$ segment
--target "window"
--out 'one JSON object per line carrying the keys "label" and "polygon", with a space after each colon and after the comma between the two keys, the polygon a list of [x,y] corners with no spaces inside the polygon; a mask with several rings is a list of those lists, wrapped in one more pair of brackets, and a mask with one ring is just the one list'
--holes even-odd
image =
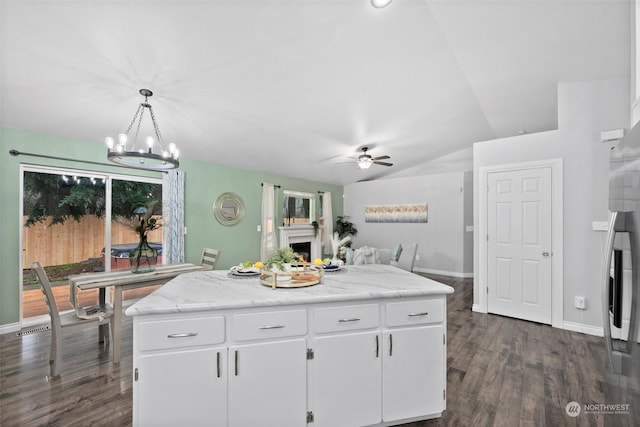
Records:
{"label": "window", "polygon": [[283,190],[283,221],[284,225],[292,225],[311,224],[315,219],[315,199],[314,194],[287,190]]}

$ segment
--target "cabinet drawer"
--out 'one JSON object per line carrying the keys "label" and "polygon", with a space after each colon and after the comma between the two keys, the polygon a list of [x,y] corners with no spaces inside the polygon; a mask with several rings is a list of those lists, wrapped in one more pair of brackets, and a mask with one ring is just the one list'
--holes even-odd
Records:
{"label": "cabinet drawer", "polygon": [[156,321],[143,322],[138,325],[138,333],[136,337],[140,351],[177,348],[184,347],[218,344],[225,342],[225,319],[221,315],[216,317],[196,318],[190,318]]}
{"label": "cabinet drawer", "polygon": [[252,313],[240,314],[234,315],[231,327],[231,336],[235,341],[257,340],[255,339],[290,337],[305,335],[307,332],[307,311],[303,309],[298,310],[294,310]]}
{"label": "cabinet drawer", "polygon": [[334,332],[366,329],[379,327],[379,306],[376,304],[366,304],[364,305],[355,305],[314,309],[314,330],[318,333]]}
{"label": "cabinet drawer", "polygon": [[445,315],[445,310],[444,301],[440,299],[411,301],[391,303],[386,303],[386,326],[399,326],[419,324],[438,323],[444,321]]}

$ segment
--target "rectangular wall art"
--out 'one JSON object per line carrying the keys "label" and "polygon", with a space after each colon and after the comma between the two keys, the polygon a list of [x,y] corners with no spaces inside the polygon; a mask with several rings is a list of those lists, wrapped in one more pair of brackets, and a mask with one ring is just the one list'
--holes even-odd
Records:
{"label": "rectangular wall art", "polygon": [[365,206],[365,222],[380,223],[386,223],[390,222],[395,223],[426,223],[428,218],[428,207],[426,203],[422,204],[407,204],[379,205]]}

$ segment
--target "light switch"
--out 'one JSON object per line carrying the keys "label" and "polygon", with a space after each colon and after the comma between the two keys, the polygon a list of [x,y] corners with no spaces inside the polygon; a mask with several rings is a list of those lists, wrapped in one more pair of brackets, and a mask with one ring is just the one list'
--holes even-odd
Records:
{"label": "light switch", "polygon": [[592,227],[593,231],[608,231],[608,222],[604,221],[593,221],[592,223]]}
{"label": "light switch", "polygon": [[261,225],[257,225],[257,232],[261,232]]}

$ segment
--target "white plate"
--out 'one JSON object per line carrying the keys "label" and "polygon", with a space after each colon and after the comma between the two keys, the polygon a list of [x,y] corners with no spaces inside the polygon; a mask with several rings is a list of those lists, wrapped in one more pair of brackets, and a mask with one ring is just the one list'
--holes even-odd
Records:
{"label": "white plate", "polygon": [[247,268],[239,268],[235,267],[230,270],[233,275],[242,276],[255,276],[260,274],[259,270],[255,268],[251,267]]}
{"label": "white plate", "polygon": [[[331,268],[322,267],[322,270],[326,273],[334,272],[339,271],[344,269],[344,267],[342,266],[333,266],[333,265],[329,267]],[[318,269],[321,267],[315,266],[311,268]]]}

